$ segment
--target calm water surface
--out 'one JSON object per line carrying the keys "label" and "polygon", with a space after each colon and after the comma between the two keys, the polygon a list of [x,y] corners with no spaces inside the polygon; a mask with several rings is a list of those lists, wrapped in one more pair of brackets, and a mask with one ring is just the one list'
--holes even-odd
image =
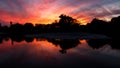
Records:
{"label": "calm water surface", "polygon": [[[2,68],[10,67],[15,68],[52,68],[86,68],[90,67],[95,68],[101,68],[105,67],[114,68],[120,68],[120,52],[119,47],[118,47],[114,45],[118,45],[113,42],[109,42],[108,40],[102,40],[104,39],[98,40],[89,40],[81,39],[83,40],[77,39],[70,39],[72,40],[64,39],[66,40],[58,39],[42,39],[38,38],[24,39],[17,39],[3,38],[5,39],[0,39],[0,64]],[[116,40],[115,41],[116,43]]]}

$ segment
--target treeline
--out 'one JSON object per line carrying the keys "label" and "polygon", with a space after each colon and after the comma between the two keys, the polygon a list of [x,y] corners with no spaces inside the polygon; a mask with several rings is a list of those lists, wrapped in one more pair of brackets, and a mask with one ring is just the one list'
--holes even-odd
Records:
{"label": "treeline", "polygon": [[19,24],[19,23],[14,24],[11,22],[10,21],[10,26],[9,27],[7,26],[0,26],[0,32],[12,34],[29,34],[40,33],[55,32],[72,32],[77,31],[77,33],[79,29],[78,29],[80,25],[77,23],[77,20],[72,18],[73,17],[67,16],[62,14],[62,15],[59,16],[60,20],[58,22],[56,21],[52,24],[46,24],[48,25],[41,24],[37,24],[33,25],[32,23]]}
{"label": "treeline", "polygon": [[39,24],[33,25],[32,23],[18,24],[20,23],[13,24],[11,21],[10,24],[9,28],[8,26],[1,26],[1,23],[0,26],[0,31],[1,33],[5,33],[13,35],[15,34],[16,35],[32,34],[46,33],[55,32],[53,33],[62,32],[89,32],[93,33],[104,34],[112,37],[116,36],[115,37],[119,36],[120,28],[120,16],[113,18],[112,18],[110,22],[107,22],[102,20],[96,19],[96,18],[91,21],[92,22],[86,25],[82,25],[77,23],[78,21],[75,19],[69,16],[67,16],[63,14],[59,16],[60,20],[57,22],[56,20],[54,23],[45,25]]}

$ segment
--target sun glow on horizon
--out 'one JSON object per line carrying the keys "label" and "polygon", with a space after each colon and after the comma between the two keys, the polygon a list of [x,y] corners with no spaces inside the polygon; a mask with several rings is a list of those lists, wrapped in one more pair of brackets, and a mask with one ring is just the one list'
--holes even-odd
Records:
{"label": "sun glow on horizon", "polygon": [[85,25],[85,24],[90,23],[92,19],[96,17],[99,18],[109,20],[116,15],[120,15],[120,11],[119,7],[120,5],[120,1],[116,0],[89,0],[91,1],[85,0],[11,0],[13,1],[7,0],[0,0],[0,22],[3,24],[9,24],[10,20],[11,21],[15,23],[19,23],[23,24],[29,22],[33,24],[50,24],[54,22],[55,20],[59,20],[59,15],[64,14],[65,14],[74,18],[78,20],[79,21],[78,23]]}

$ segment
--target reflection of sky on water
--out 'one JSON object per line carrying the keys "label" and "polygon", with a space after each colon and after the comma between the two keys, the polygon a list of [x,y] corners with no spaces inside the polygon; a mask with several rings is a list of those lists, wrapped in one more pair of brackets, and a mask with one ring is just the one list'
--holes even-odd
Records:
{"label": "reflection of sky on water", "polygon": [[[107,43],[106,45],[101,47],[102,48],[94,49],[89,46],[86,40],[80,40],[80,44],[78,44],[78,46],[71,48],[67,49],[65,54],[62,54],[60,51],[61,49],[59,45],[53,45],[53,43],[49,42],[46,40],[42,40],[36,41],[36,39],[32,42],[27,43],[26,41],[19,42],[14,42],[14,45],[11,44],[11,40],[10,39],[7,41],[3,40],[3,42],[4,43],[0,44],[0,64],[9,63],[7,64],[15,63],[13,62],[14,60],[16,64],[17,63],[21,65],[25,64],[42,65],[43,67],[47,65],[48,67],[51,66],[61,66],[61,67],[65,65],[66,66],[80,66],[82,65],[79,64],[83,64],[82,67],[83,66],[87,64],[89,66],[94,65],[94,63],[98,65],[105,64],[107,66],[119,66],[120,62],[120,50],[112,49]],[[67,44],[66,46],[68,46]]]}

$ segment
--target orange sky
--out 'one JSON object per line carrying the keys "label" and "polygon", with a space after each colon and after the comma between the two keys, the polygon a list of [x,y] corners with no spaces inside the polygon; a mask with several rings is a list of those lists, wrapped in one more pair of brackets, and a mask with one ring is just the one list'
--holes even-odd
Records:
{"label": "orange sky", "polygon": [[61,14],[65,14],[70,16],[78,20],[80,22],[78,23],[84,24],[89,23],[92,19],[96,17],[105,20],[110,20],[112,17],[120,15],[120,4],[119,6],[120,1],[118,0],[87,0],[0,0],[0,22],[2,22],[2,24],[9,24],[10,21],[13,21],[15,23],[19,22],[20,23],[24,23],[29,22],[35,24],[50,24],[56,20],[59,20],[59,15]]}

